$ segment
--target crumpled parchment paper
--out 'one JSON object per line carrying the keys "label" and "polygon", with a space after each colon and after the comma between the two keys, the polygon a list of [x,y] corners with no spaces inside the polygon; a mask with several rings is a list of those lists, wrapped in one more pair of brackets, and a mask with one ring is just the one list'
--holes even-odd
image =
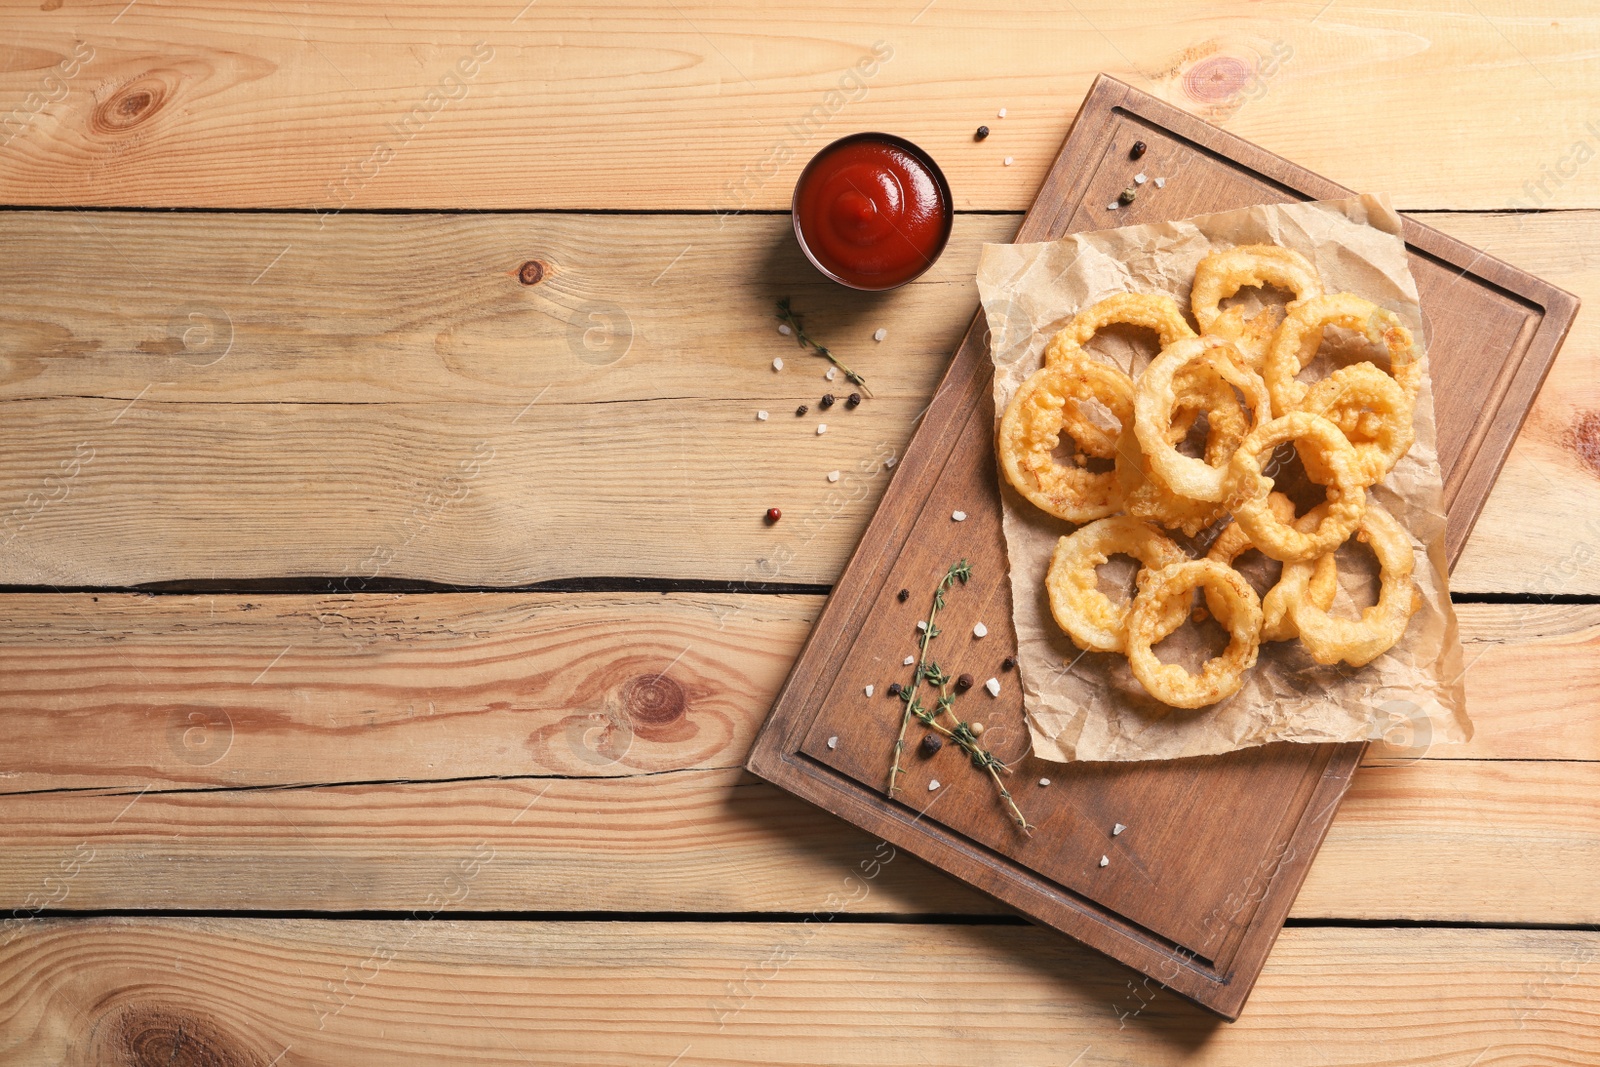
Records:
{"label": "crumpled parchment paper", "polygon": [[[1403,738],[1409,752],[1470,738],[1473,729],[1465,713],[1462,648],[1448,592],[1441,476],[1437,453],[1431,375],[1425,373],[1415,412],[1416,443],[1372,494],[1412,534],[1422,604],[1398,645],[1363,668],[1317,666],[1298,641],[1265,643],[1239,694],[1196,711],[1169,708],[1146,695],[1121,655],[1080,651],[1055,624],[1043,586],[1054,545],[1074,527],[1035,508],[1001,481],[1025,708],[1035,756],[1048,760],[1126,761],[1200,756],[1281,741],[1311,743]],[[990,330],[997,420],[1017,387],[1041,365],[1043,345],[1077,310],[1122,291],[1167,292],[1187,313],[1196,264],[1206,253],[1242,244],[1273,243],[1297,250],[1317,267],[1327,293],[1351,291],[1395,312],[1423,346],[1424,326],[1397,216],[1382,197],[1366,196],[1347,200],[1254,207],[1173,222],[1082,233],[1048,244],[985,245],[977,280]],[[1341,590],[1333,610],[1351,617],[1376,599],[1377,567],[1369,551],[1352,540],[1339,554]],[[1136,376],[1150,360],[1155,345],[1129,328],[1111,328],[1090,344],[1091,351]],[[1161,657],[1196,667],[1223,639],[1188,624],[1160,647]],[[1332,329],[1319,357],[1302,377],[1309,379],[1337,364],[1371,357],[1362,345]],[[1261,592],[1275,579],[1278,565],[1251,551],[1237,563]],[[1194,554],[1202,554],[1210,539],[1187,540],[1175,537]],[[1250,289],[1240,297],[1248,303],[1273,298]],[[1288,471],[1278,485],[1287,491],[1295,475]]]}

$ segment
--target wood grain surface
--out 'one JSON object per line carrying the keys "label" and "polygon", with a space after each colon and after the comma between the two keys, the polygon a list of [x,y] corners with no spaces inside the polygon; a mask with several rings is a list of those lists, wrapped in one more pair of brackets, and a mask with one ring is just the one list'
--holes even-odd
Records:
{"label": "wood grain surface", "polygon": [[1600,936],[1592,932],[1345,929],[1289,929],[1281,937],[1246,1018],[1228,1026],[1076,945],[1021,927],[854,924],[550,923],[425,921],[426,913],[409,922],[106,919],[35,924],[0,957],[0,993],[9,1059],[17,1064],[174,1062],[311,1067],[420,1062],[443,1064],[607,1063],[700,1065],[829,1063],[1207,1065],[1234,1067],[1304,1062],[1307,1051],[1337,1046],[1346,1062],[1397,1067],[1419,1063],[1592,1064],[1600,1033],[1592,1006],[1600,993]]}
{"label": "wood grain surface", "polygon": [[[1600,194],[1575,145],[1600,143],[1591,102],[1600,90],[1600,26],[1586,10],[1553,7],[1534,16],[1510,0],[1479,0],[1465,7],[1434,0],[1402,10],[1362,0],[1326,4],[1290,0],[1198,7],[1167,0],[1135,9],[1111,0],[1038,10],[985,0],[901,3],[872,10],[834,2],[785,11],[750,5],[555,2],[419,3],[380,14],[353,6],[257,2],[155,4],[100,0],[21,10],[7,18],[14,54],[0,83],[4,110],[21,109],[0,165],[0,201],[20,203],[281,207],[328,211],[388,207],[744,210],[786,208],[797,169],[823,143],[854,130],[887,129],[926,146],[949,174],[959,208],[1023,208],[1031,201],[1064,129],[1096,74],[1109,73],[1349,186],[1392,192],[1401,208],[1600,207]],[[979,145],[971,138],[980,122],[998,132]]]}
{"label": "wood grain surface", "polygon": [[[17,460],[0,468],[0,584],[75,586],[290,576],[413,579],[502,587],[586,575],[832,583],[888,482],[861,469],[903,448],[978,300],[972,278],[982,241],[1010,239],[1014,217],[961,216],[938,271],[880,301],[827,284],[803,263],[783,219],[656,216],[339,216],[325,225],[297,216],[0,212],[0,291],[14,294],[0,330],[0,447]],[[1600,593],[1600,270],[1600,212],[1551,215],[1426,215],[1427,221],[1589,299],[1493,493],[1452,583],[1458,592]],[[871,384],[878,399],[821,416],[824,364],[776,334],[771,307],[784,294]],[[710,316],[697,296],[708,273],[728,279]],[[515,274],[529,260],[542,264],[539,284],[522,286]],[[760,521],[771,505],[791,518],[774,529]],[[612,532],[598,541],[583,535],[595,523]]]}

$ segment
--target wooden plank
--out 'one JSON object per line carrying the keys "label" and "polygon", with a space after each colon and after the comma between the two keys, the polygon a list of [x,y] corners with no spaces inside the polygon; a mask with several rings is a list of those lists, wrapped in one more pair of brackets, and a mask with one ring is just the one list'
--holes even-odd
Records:
{"label": "wooden plank", "polygon": [[[1015,219],[962,215],[938,275],[872,300],[823,282],[800,260],[783,219],[658,216],[337,217],[319,232],[314,219],[268,215],[173,215],[1,213],[0,289],[10,302],[0,321],[0,399],[15,401],[0,438],[16,458],[0,481],[0,583],[115,584],[170,579],[364,573],[499,586],[582,573],[749,579],[780,546],[792,555],[781,580],[833,582],[881,493],[881,476],[827,484],[822,475],[901,449],[977,302],[972,276],[982,241],[1010,239]],[[1600,592],[1599,435],[1600,275],[1587,248],[1600,244],[1600,212],[1547,215],[1428,215],[1428,221],[1589,299],[1454,577],[1459,591]],[[881,399],[829,418],[828,436],[789,414],[803,401],[818,415],[822,366],[776,335],[770,307],[778,295],[792,295],[814,329],[866,375]],[[542,524],[607,524],[622,533],[578,552]],[[727,269],[715,316],[701,311],[704,271]],[[176,464],[209,477],[206,496],[171,485]],[[622,451],[644,439],[665,444],[647,468]],[[512,274],[530,258],[545,264],[542,282],[523,287]],[[773,530],[756,521],[773,504],[790,518]],[[480,472],[467,486],[445,481],[464,462]],[[716,520],[716,537],[684,539]],[[868,339],[879,324],[891,331],[882,345]],[[616,496],[593,492],[596,479],[610,482]]]}
{"label": "wooden plank", "polygon": [[1296,929],[1283,932],[1247,1017],[1228,1027],[1080,947],[1019,927],[887,925],[375,922],[101,919],[37,923],[0,956],[4,1038],[13,1063],[212,1063],[280,1065],[607,1063],[681,1065],[861,1063],[987,1064],[991,1063],[1255,1066],[1299,1061],[1307,1048],[1338,1048],[1349,1061],[1375,1065],[1486,1062],[1505,1064],[1592,1063],[1600,1031],[1592,1006],[1600,993],[1594,932]]}
{"label": "wooden plank", "polygon": [[[440,594],[157,596],[130,594],[8,594],[0,624],[0,717],[7,741],[0,767],[0,794],[69,789],[211,788],[520,775],[613,776],[738,767],[821,605],[821,598],[739,594]],[[1368,759],[1599,760],[1600,606],[1462,605],[1460,609],[1474,738],[1464,745],[1438,745],[1397,720],[1387,746],[1374,746]]]}
{"label": "wooden plank", "polygon": [[[1364,742],[1318,746],[1265,746],[1191,761],[1094,766],[1027,793],[1029,805],[942,805],[933,765],[911,766],[902,797],[883,796],[883,753],[897,745],[893,716],[864,714],[861,695],[906,648],[915,614],[894,610],[893,591],[935,583],[955,559],[970,560],[975,578],[939,624],[958,634],[982,619],[995,637],[983,649],[939,652],[946,668],[982,676],[1000,669],[998,651],[1015,648],[1000,497],[992,464],[995,417],[986,326],[975,318],[906,452],[905,462],[852,555],[749,755],[747,768],[1012,905],[1036,921],[1080,939],[1149,975],[1182,959],[1173,987],[1230,1019],[1237,1017],[1364,750]],[[1408,218],[1403,233],[1421,299],[1431,308],[1430,352],[1448,527],[1440,549],[1453,565],[1578,307],[1575,297]],[[1140,166],[1182,172],[1182,193],[1156,202],[1144,197],[1118,214],[1124,223],[1161,221],[1247,205],[1353,196],[1350,190],[1223,132],[1113,78],[1098,78],[1017,234],[1020,241],[1044,241],[1103,225],[1106,202],[1128,178],[1128,145],[1147,144]],[[1052,768],[1025,755],[1022,687],[999,684],[982,703],[987,745],[1028,784]],[[1103,852],[1110,824],[1143,822],[1148,828],[1140,864],[1109,866]],[[1218,928],[1207,921],[1227,904],[1234,879],[1261,875],[1265,887]]]}
{"label": "wooden plank", "polygon": [[[0,113],[10,113],[0,165],[0,202],[207,206],[501,208],[657,208],[723,210],[785,208],[800,164],[827,140],[858,129],[891,129],[927,146],[949,174],[961,207],[1020,208],[1030,202],[1069,117],[1102,70],[1351,186],[1392,192],[1404,208],[1600,207],[1583,167],[1600,141],[1588,103],[1600,92],[1599,27],[1573,6],[1532,17],[1507,0],[1394,6],[1347,0],[1331,8],[1288,0],[1193,7],[1170,1],[1133,10],[1110,0],[1088,0],[1047,16],[991,0],[905,9],[864,20],[858,8],[835,3],[777,12],[759,5],[538,4],[418,5],[387,13],[233,0],[223,4],[125,5],[112,1],[15,12],[7,24],[14,55],[0,79]],[[981,145],[970,134],[983,121],[997,132]],[[1373,135],[1372,115],[1405,140]]]}
{"label": "wooden plank", "polygon": [[[861,895],[849,878],[877,869],[888,845],[733,769],[582,779],[556,778],[180,792],[52,793],[0,797],[0,910],[28,915],[39,909],[409,910],[463,857],[480,851],[495,858],[454,909],[468,911],[805,913],[835,895],[860,914],[987,914],[1006,909],[903,854]],[[1290,914],[1305,919],[1417,920],[1498,923],[1597,923],[1600,911],[1592,886],[1600,854],[1600,763],[1429,761],[1361,769]],[[1119,864],[1144,864],[1143,825],[1133,825],[1109,851]],[[1230,908],[1260,896],[1259,878],[1241,873]]]}

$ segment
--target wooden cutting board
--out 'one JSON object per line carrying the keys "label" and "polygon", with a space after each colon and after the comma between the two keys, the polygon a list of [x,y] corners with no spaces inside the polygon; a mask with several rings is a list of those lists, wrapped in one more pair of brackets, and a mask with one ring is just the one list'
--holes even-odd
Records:
{"label": "wooden cutting board", "polygon": [[[1364,744],[1270,745],[1217,757],[1133,764],[1051,764],[1029,757],[1018,677],[1000,666],[1015,645],[993,442],[992,374],[981,312],[973,321],[864,536],[820,617],[750,754],[748,769],[1231,1019],[1239,1015],[1364,750]],[[1575,297],[1408,218],[1405,232],[1428,334],[1453,565],[1579,306]],[[1015,239],[1041,242],[1079,231],[1176,219],[1251,205],[1339,198],[1352,192],[1104,75],[1093,86]],[[989,748],[1015,766],[1007,782],[1036,830],[1025,837],[1008,818],[989,781],[952,746],[928,759],[911,754],[895,801],[883,795],[902,704],[885,692],[892,681],[905,682],[931,592],[950,563],[965,557],[974,578],[948,595],[936,656],[945,669],[1002,681],[998,698],[976,689],[962,698],[962,717],[986,722]],[[1163,190],[1146,185],[1133,205],[1112,213],[1107,206],[1139,171],[1169,178]],[[1128,156],[1136,140],[1149,148],[1136,164]],[[980,641],[971,630],[981,620],[990,632]]]}

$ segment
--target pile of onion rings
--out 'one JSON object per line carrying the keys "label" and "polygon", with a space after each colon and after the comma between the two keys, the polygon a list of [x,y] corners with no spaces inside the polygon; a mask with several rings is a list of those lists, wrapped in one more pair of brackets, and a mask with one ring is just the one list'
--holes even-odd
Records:
{"label": "pile of onion rings", "polygon": [[[1237,694],[1264,641],[1300,641],[1315,663],[1364,666],[1397,644],[1422,601],[1415,585],[1413,539],[1397,520],[1368,498],[1367,489],[1383,480],[1414,443],[1414,410],[1424,372],[1422,351],[1393,312],[1350,293],[1325,294],[1315,266],[1291,249],[1249,244],[1214,253],[1199,262],[1190,298],[1197,333],[1171,296],[1122,292],[1081,310],[1046,343],[1043,365],[1015,392],[1000,422],[996,448],[1004,478],[1026,501],[1079,528],[1060,538],[1045,578],[1045,590],[1055,622],[1083,650],[1124,654],[1138,682],[1156,699],[1172,707],[1202,708]],[[1354,620],[1330,615],[1339,580],[1334,553],[1353,535],[1370,544],[1381,568],[1380,600]],[[1226,649],[1195,673],[1156,658],[1153,648],[1189,621],[1196,589],[1229,638]],[[1117,323],[1154,331],[1161,351],[1136,380],[1084,348],[1099,330]],[[1347,330],[1383,352],[1387,364],[1353,362],[1310,382],[1302,380],[1331,326]],[[1277,449],[1291,443],[1323,501],[1303,515],[1275,486]],[[1245,288],[1263,284],[1289,290],[1294,296],[1277,321],[1270,307],[1247,319],[1240,305],[1223,310],[1220,303]],[[1118,604],[1099,590],[1097,570],[1114,554],[1140,563],[1132,599]],[[1282,564],[1281,576],[1263,598],[1234,567],[1235,559],[1253,549]],[[1230,518],[1195,558],[1168,530],[1194,538]],[[1179,451],[1192,438],[1197,456]]]}

